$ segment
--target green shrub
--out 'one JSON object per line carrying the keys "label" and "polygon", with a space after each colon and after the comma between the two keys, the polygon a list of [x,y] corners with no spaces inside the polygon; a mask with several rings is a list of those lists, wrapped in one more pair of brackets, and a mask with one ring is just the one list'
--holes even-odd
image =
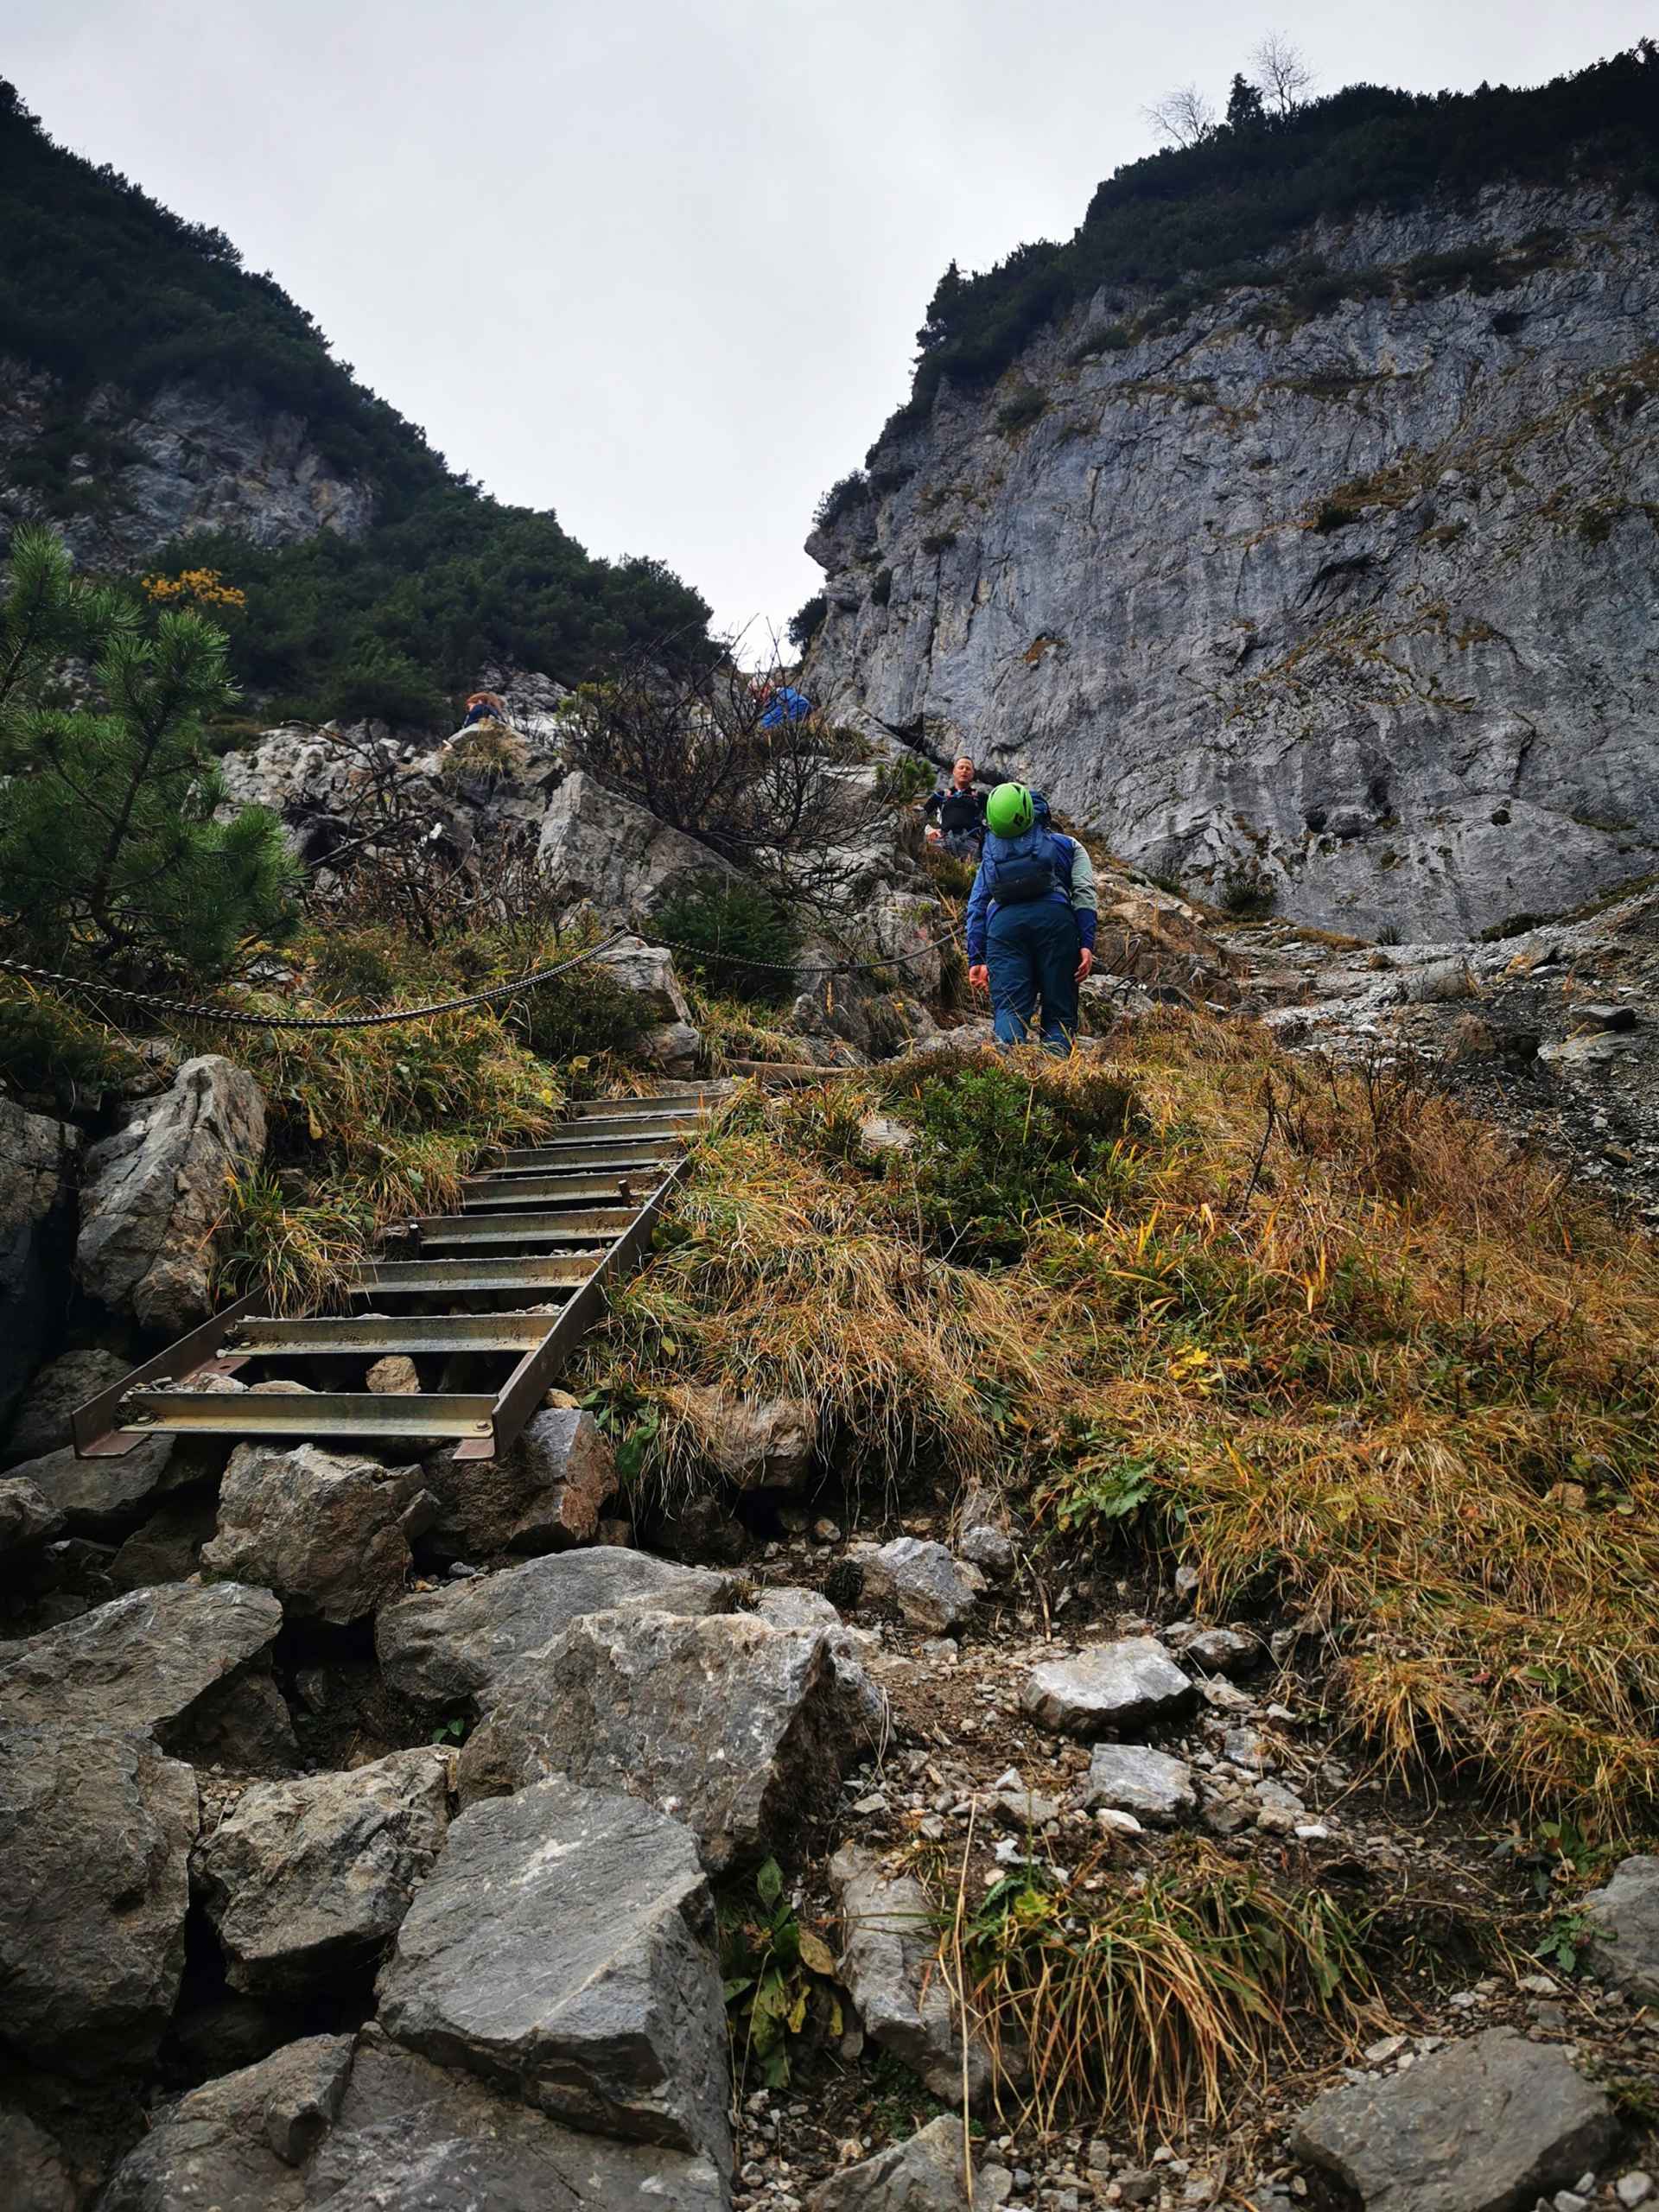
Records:
{"label": "green shrub", "polygon": [[435,731],[450,725],[455,720],[449,701],[430,675],[407,653],[376,641],[365,647],[356,658],[331,670],[327,689],[334,715],[345,721],[376,717],[394,724]]}
{"label": "green shrub", "polygon": [[868,502],[871,495],[870,483],[864,472],[855,469],[836,481],[821,497],[814,511],[813,520],[816,528],[829,529],[854,508]]}
{"label": "green shrub", "polygon": [[1089,331],[1067,354],[1069,365],[1080,366],[1104,353],[1127,349],[1133,342],[1129,331],[1122,322],[1114,322]]}
{"label": "green shrub", "polygon": [[799,920],[771,892],[741,879],[711,874],[700,879],[657,910],[654,918],[665,939],[694,949],[690,957],[677,951],[677,957],[709,990],[764,1004],[780,1005],[795,995],[794,965],[803,940]]}
{"label": "green shrub", "polygon": [[142,1064],[137,1053],[98,1022],[65,1001],[8,978],[0,1001],[0,1084],[6,1094],[31,1109],[69,1115],[96,1110],[104,1094],[137,1072]]}
{"label": "green shrub", "polygon": [[920,542],[922,551],[931,557],[937,557],[950,549],[957,541],[958,533],[952,530],[925,536]]}
{"label": "green shrub", "polygon": [[1049,402],[1046,395],[1040,388],[1027,385],[999,409],[995,418],[997,428],[1007,434],[1016,433],[1032,424],[1047,410]]}
{"label": "green shrub", "polygon": [[1361,519],[1360,511],[1340,501],[1328,499],[1321,502],[1314,516],[1312,526],[1318,534],[1328,535],[1353,525]]}
{"label": "green shrub", "polygon": [[805,651],[827,617],[828,606],[825,595],[820,592],[810,596],[790,620],[787,628],[788,641],[798,650]]}
{"label": "green shrub", "polygon": [[889,604],[893,580],[893,572],[890,566],[883,566],[878,571],[873,582],[870,593],[870,605],[884,607]]}
{"label": "green shrub", "polygon": [[937,1072],[911,1068],[895,1073],[884,1086],[898,1108],[911,1109],[923,1141],[911,1161],[914,1183],[895,1184],[896,1203],[909,1218],[918,1218],[933,1248],[968,1264],[1010,1263],[1023,1254],[1028,1231],[1036,1222],[1101,1204],[1102,1188],[1121,1185],[1126,1171],[1122,1144],[1136,1122],[1133,1095],[1116,1076],[1078,1064],[1067,1069],[1064,1083],[1039,1082],[1014,1066],[967,1062],[960,1068]]}

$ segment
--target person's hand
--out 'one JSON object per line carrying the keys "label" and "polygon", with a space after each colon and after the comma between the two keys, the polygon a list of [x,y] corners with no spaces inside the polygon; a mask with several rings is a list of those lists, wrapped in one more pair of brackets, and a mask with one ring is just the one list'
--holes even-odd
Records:
{"label": "person's hand", "polygon": [[969,981],[974,989],[983,992],[988,990],[988,966],[983,963],[970,966],[969,972]]}
{"label": "person's hand", "polygon": [[942,831],[937,825],[930,823],[925,828],[925,838],[931,844],[941,842]]}
{"label": "person's hand", "polygon": [[1092,970],[1094,957],[1092,948],[1081,948],[1075,979],[1079,983],[1089,976]]}

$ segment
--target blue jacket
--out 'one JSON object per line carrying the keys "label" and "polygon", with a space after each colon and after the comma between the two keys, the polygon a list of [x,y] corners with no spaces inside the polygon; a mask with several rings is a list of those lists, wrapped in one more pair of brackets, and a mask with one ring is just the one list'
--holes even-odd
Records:
{"label": "blue jacket", "polygon": [[811,702],[805,696],[786,685],[777,691],[760,718],[760,728],[771,728],[803,719],[813,712]]}
{"label": "blue jacket", "polygon": [[970,967],[984,963],[988,921],[998,906],[990,891],[990,875],[997,861],[1035,854],[1047,857],[1056,874],[1052,889],[1043,895],[1043,901],[1069,905],[1077,921],[1081,947],[1093,950],[1096,923],[1096,895],[1092,862],[1081,843],[1060,833],[1035,828],[1011,840],[988,832],[969,901],[966,919],[967,951]]}

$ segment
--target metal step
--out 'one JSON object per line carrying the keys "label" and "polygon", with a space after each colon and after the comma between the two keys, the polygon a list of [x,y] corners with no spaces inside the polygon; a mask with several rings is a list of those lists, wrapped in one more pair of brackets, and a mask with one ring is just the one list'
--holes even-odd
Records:
{"label": "metal step", "polygon": [[632,1098],[590,1099],[575,1103],[569,1109],[569,1119],[576,1121],[596,1116],[696,1106],[706,1113],[729,1095],[734,1086],[728,1081],[715,1078],[706,1083],[670,1087]]}
{"label": "metal step", "polygon": [[622,1201],[622,1182],[626,1181],[633,1204],[645,1203],[658,1186],[658,1175],[629,1167],[612,1175],[542,1175],[481,1176],[462,1179],[462,1214],[499,1207],[569,1205],[573,1208],[590,1205],[596,1200]]}
{"label": "metal step", "polygon": [[359,1440],[474,1439],[491,1433],[497,1394],[380,1395],[372,1393],[190,1392],[188,1388],[162,1390],[136,1389],[121,1403],[124,1421],[141,1422],[147,1431],[160,1429],[198,1433],[349,1437]]}
{"label": "metal step", "polygon": [[350,1285],[354,1294],[446,1292],[462,1294],[485,1291],[512,1291],[531,1294],[573,1291],[587,1280],[604,1255],[603,1249],[590,1249],[570,1255],[369,1262]]}
{"label": "metal step", "polygon": [[372,1360],[389,1354],[521,1353],[534,1348],[546,1332],[546,1316],[506,1314],[417,1317],[373,1316],[293,1319],[252,1316],[237,1325],[224,1345],[226,1354],[289,1357],[338,1356]]}
{"label": "metal step", "polygon": [[[694,1112],[682,1116],[640,1116],[595,1117],[567,1126],[572,1141],[586,1142],[613,1138],[626,1141],[650,1139],[666,1144],[680,1139],[690,1140],[702,1125],[702,1117]],[[567,1141],[563,1137],[553,1141],[556,1145]]]}
{"label": "metal step", "polygon": [[495,1164],[492,1172],[541,1171],[563,1166],[588,1170],[654,1164],[665,1166],[683,1155],[678,1140],[653,1136],[635,1138],[603,1136],[591,1140],[557,1141],[543,1147],[507,1150]]}
{"label": "metal step", "polygon": [[422,1253],[531,1243],[587,1245],[613,1241],[636,1218],[636,1210],[620,1207],[605,1211],[538,1211],[528,1209],[424,1220],[418,1224]]}

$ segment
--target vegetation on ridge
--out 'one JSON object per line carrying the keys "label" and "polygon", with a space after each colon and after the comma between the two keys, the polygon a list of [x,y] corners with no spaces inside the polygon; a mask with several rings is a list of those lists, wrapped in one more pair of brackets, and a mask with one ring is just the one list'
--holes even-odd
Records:
{"label": "vegetation on ridge", "polygon": [[355,537],[325,530],[300,545],[257,547],[237,533],[194,535],[151,558],[162,569],[214,569],[247,596],[246,618],[232,625],[232,672],[280,710],[321,719],[339,711],[439,726],[488,662],[537,666],[575,683],[651,640],[694,656],[707,651],[708,605],[658,561],[594,559],[548,513],[499,505],[452,470],[416,428],[358,381],[312,319],[269,275],[251,273],[222,232],[182,220],[125,178],[53,143],[10,84],[0,79],[0,322],[4,353],[52,378],[40,434],[5,458],[3,478],[48,519],[112,517],[122,469],[137,457],[123,408],[179,383],[299,417],[310,443],[334,469],[373,494],[372,523]]}
{"label": "vegetation on ridge", "polygon": [[[1068,242],[1023,245],[990,270],[964,276],[952,263],[929,302],[910,399],[892,416],[868,456],[873,465],[887,440],[925,420],[943,383],[979,388],[995,381],[1036,334],[1096,294],[1166,294],[1166,315],[1185,315],[1197,301],[1190,287],[1305,283],[1309,275],[1271,260],[1316,222],[1338,222],[1367,208],[1401,209],[1433,194],[1459,200],[1502,179],[1541,185],[1605,180],[1625,190],[1659,191],[1659,86],[1650,44],[1530,90],[1485,86],[1471,93],[1416,94],[1359,84],[1277,114],[1249,109],[1191,146],[1167,149],[1121,168],[1097,188],[1083,223]],[[1340,276],[1332,276],[1324,304],[1341,296]],[[826,497],[833,509],[853,479]]]}

